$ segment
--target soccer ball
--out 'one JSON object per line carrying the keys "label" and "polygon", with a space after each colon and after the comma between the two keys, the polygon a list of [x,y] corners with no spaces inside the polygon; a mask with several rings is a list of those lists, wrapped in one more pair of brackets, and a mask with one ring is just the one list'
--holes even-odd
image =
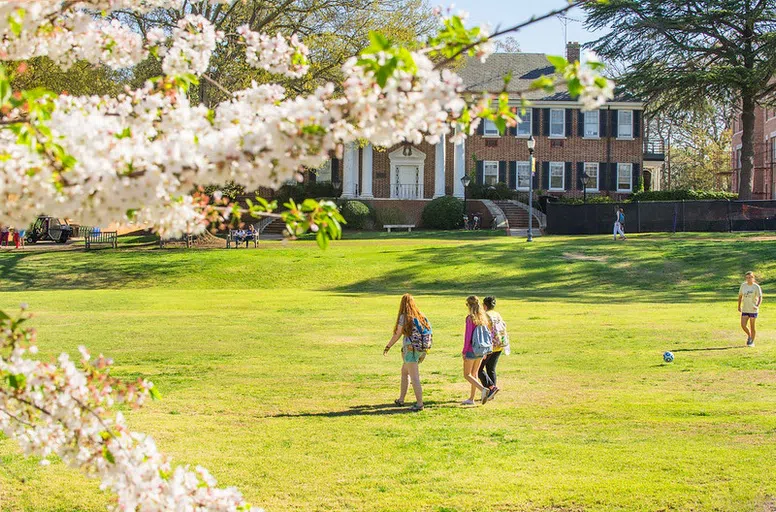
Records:
{"label": "soccer ball", "polygon": [[671,351],[666,351],[663,355],[663,360],[667,363],[669,363],[673,361],[674,360],[674,356]]}

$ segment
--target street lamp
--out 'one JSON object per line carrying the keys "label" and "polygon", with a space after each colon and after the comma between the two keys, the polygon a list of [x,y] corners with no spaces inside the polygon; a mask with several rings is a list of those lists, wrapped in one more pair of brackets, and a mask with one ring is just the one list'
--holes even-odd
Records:
{"label": "street lamp", "polygon": [[[469,176],[465,174],[460,180],[464,188],[464,216],[466,219],[467,215],[467,189],[469,185],[471,182],[471,180]],[[467,227],[465,224],[464,228],[467,229]]]}
{"label": "street lamp", "polygon": [[533,242],[532,232],[533,216],[532,207],[533,199],[532,201],[533,193],[533,183],[535,172],[534,150],[536,142],[532,134],[527,142],[530,157],[529,162],[530,169],[529,190],[529,219],[527,242]]}

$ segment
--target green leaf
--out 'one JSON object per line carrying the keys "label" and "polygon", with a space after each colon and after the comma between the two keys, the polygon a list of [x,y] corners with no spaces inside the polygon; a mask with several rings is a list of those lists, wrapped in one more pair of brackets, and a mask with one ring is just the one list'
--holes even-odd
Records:
{"label": "green leaf", "polygon": [[9,374],[8,377],[9,384],[12,388],[16,390],[23,389],[26,384],[26,377],[21,374],[17,375]]}
{"label": "green leaf", "polygon": [[568,66],[569,62],[565,58],[558,56],[547,56],[548,61],[555,67],[556,71],[561,72]]}
{"label": "green leaf", "polygon": [[103,446],[103,456],[106,460],[112,464],[115,464],[115,459],[112,453],[108,450],[107,446]]}
{"label": "green leaf", "polygon": [[162,396],[161,394],[155,386],[152,386],[149,390],[149,394],[153,400],[161,400]]}

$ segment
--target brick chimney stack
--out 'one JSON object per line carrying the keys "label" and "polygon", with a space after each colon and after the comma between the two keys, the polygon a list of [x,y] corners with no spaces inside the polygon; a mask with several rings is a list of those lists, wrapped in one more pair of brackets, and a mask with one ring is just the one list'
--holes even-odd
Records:
{"label": "brick chimney stack", "polygon": [[568,42],[566,50],[567,50],[567,60],[572,63],[580,60],[581,56],[581,46],[579,42]]}

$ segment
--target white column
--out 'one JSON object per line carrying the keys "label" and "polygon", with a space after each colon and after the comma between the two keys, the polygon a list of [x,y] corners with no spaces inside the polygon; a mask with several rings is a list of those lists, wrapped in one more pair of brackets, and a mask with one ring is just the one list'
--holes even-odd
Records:
{"label": "white column", "polygon": [[466,174],[465,163],[465,140],[455,146],[454,169],[454,196],[463,199],[465,194],[464,187],[460,179]]}
{"label": "white column", "polygon": [[373,147],[371,144],[367,144],[363,149],[362,160],[362,177],[361,198],[373,198]]}
{"label": "white column", "polygon": [[343,173],[342,196],[344,198],[350,198],[354,197],[355,176],[357,165],[357,149],[355,143],[347,143],[344,149],[343,162]]}
{"label": "white column", "polygon": [[441,140],[436,144],[435,165],[435,189],[433,197],[436,198],[441,197],[445,195],[445,174],[446,152],[446,138],[443,134]]}

